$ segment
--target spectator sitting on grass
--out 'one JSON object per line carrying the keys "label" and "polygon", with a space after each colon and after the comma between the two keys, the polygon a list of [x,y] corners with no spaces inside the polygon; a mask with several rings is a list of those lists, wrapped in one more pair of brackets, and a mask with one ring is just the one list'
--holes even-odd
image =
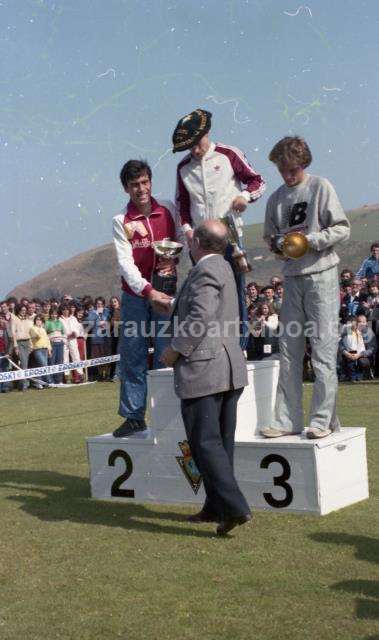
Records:
{"label": "spectator sitting on grass", "polygon": [[356,277],[359,278],[365,277],[371,280],[375,275],[379,275],[379,242],[375,242],[370,246],[371,255],[364,260],[357,272]]}
{"label": "spectator sitting on grass", "polygon": [[379,306],[379,288],[375,281],[371,280],[368,284],[368,302],[370,309],[371,313],[370,314],[370,319],[372,319],[373,314],[373,310]]}
{"label": "spectator sitting on grass", "polygon": [[363,376],[368,378],[372,377],[371,367],[374,360],[376,349],[376,340],[374,335],[367,325],[367,318],[361,314],[358,318],[350,317],[349,322],[341,338],[340,347],[342,358],[342,369],[348,381],[354,381],[361,380]]}
{"label": "spectator sitting on grass", "polygon": [[340,311],[340,316],[343,323],[346,323],[349,317],[354,317],[357,313],[361,303],[360,296],[361,282],[359,279],[355,279],[350,283],[344,285],[345,294],[342,300]]}
{"label": "spectator sitting on grass", "polygon": [[[370,372],[372,375],[372,369],[374,365],[376,352],[377,352],[377,340],[374,331],[370,327],[368,323],[366,315],[362,314],[357,314],[357,325],[362,335],[365,347],[364,357],[367,357],[370,361]],[[370,375],[371,379],[374,376]]]}
{"label": "spectator sitting on grass", "polygon": [[264,358],[270,357],[279,352],[279,342],[277,334],[278,324],[278,316],[274,310],[273,305],[263,302],[258,306],[254,319],[251,323],[251,332],[249,338],[247,351],[249,360],[260,360]]}
{"label": "spectator sitting on grass", "polygon": [[366,320],[370,319],[371,311],[371,309],[369,301],[369,297],[367,293],[360,293],[359,300],[359,304],[358,308],[356,312],[356,316],[361,315],[363,315],[368,319]]}

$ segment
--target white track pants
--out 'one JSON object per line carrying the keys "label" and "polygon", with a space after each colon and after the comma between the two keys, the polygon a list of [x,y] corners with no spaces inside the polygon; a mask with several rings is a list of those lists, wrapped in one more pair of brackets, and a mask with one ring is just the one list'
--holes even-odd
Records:
{"label": "white track pants", "polygon": [[[64,363],[69,363],[71,357],[71,362],[80,361],[80,356],[77,342],[76,337],[72,339],[67,339],[64,346]],[[82,368],[74,370],[80,375],[83,375],[83,369]]]}
{"label": "white track pants", "polygon": [[308,426],[326,429],[339,430],[340,425],[336,412],[336,397],[338,385],[336,366],[338,333],[339,288],[337,266],[320,273],[285,278],[283,302],[280,317],[282,335],[280,339],[280,373],[272,428],[297,432],[303,431],[304,423],[302,400],[302,382],[305,338],[309,337],[312,349],[311,357],[315,378]]}

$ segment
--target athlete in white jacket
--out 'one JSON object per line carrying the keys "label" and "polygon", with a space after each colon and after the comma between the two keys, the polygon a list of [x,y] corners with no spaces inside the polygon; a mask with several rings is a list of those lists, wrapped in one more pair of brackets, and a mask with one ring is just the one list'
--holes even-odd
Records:
{"label": "athlete in white jacket", "polygon": [[[183,230],[190,244],[194,229],[205,220],[223,218],[230,213],[239,215],[236,219],[237,227],[241,228],[243,222],[239,217],[245,210],[248,204],[256,201],[265,192],[265,184],[262,178],[250,165],[241,151],[235,147],[212,142],[208,135],[211,125],[211,113],[200,108],[180,119],[173,135],[173,152],[191,150],[179,164],[177,169],[176,204]],[[244,274],[240,273],[232,258],[233,249],[230,243],[224,256],[231,264],[235,277],[238,293],[242,335],[241,342],[242,348],[246,348],[248,339],[247,314],[244,290],[245,286]],[[242,249],[242,238],[239,243]]]}

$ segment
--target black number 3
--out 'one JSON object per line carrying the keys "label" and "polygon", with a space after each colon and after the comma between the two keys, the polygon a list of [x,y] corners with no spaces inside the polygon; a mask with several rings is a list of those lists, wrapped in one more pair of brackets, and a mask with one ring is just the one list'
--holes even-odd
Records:
{"label": "black number 3", "polygon": [[128,453],[122,450],[115,450],[109,455],[108,462],[108,466],[115,466],[115,462],[117,458],[122,458],[125,462],[126,468],[125,472],[115,479],[112,485],[111,490],[111,496],[116,497],[121,497],[134,498],[134,490],[128,489],[120,489],[120,485],[125,481],[132,475],[133,469],[133,465],[132,460]]}
{"label": "black number 3", "polygon": [[290,478],[291,470],[289,463],[285,458],[277,454],[269,454],[261,461],[260,468],[267,469],[271,463],[277,462],[283,467],[283,473],[279,476],[274,477],[273,480],[274,486],[279,486],[285,488],[286,496],[281,501],[273,497],[271,493],[263,493],[264,498],[269,505],[276,508],[283,508],[289,506],[293,499],[293,491],[291,486],[285,481]]}

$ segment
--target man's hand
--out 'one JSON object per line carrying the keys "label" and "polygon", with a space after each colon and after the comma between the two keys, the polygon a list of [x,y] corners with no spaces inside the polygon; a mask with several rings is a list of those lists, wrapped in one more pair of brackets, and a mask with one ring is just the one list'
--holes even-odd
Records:
{"label": "man's hand", "polygon": [[194,232],[194,230],[192,229],[190,229],[185,232],[185,236],[188,244],[190,246],[191,244]]}
{"label": "man's hand", "polygon": [[168,367],[172,367],[179,357],[180,353],[176,351],[169,345],[164,349],[164,350],[161,355],[160,360],[164,365]]}
{"label": "man's hand", "polygon": [[243,213],[246,209],[248,204],[246,200],[243,196],[236,196],[232,202],[231,207],[232,211],[236,213]]}
{"label": "man's hand", "polygon": [[147,296],[153,308],[157,313],[169,315],[171,308],[171,302],[172,298],[166,294],[162,292],[152,289]]}
{"label": "man's hand", "polygon": [[175,265],[173,260],[171,259],[160,256],[157,265],[157,269],[160,275],[164,275],[166,276],[175,274]]}

